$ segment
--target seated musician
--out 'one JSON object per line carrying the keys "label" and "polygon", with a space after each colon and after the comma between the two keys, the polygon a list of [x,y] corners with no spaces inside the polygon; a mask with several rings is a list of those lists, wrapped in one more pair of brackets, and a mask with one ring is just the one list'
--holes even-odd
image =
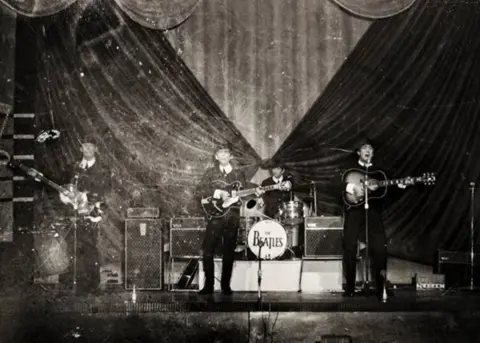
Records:
{"label": "seated musician", "polygon": [[[207,223],[205,235],[203,243],[203,264],[205,275],[205,285],[198,293],[202,295],[212,294],[214,291],[214,257],[216,249],[221,245],[223,256],[222,261],[221,290],[224,295],[230,295],[233,293],[230,286],[234,261],[234,255],[237,242],[238,231],[240,222],[240,208],[232,206],[223,216],[209,218],[207,215]],[[226,191],[227,186],[237,181],[241,183],[243,188],[247,188],[248,182],[243,172],[232,162],[233,156],[229,147],[220,146],[215,153],[216,165],[206,171],[202,180],[201,189],[202,197],[212,197],[227,200],[230,194]],[[263,191],[257,187],[255,195],[260,196]]]}
{"label": "seated musician", "polygon": [[[76,289],[78,293],[83,293],[94,292],[98,289],[100,279],[99,260],[99,255],[97,247],[98,230],[101,217],[105,209],[105,198],[111,190],[111,174],[110,170],[106,164],[101,162],[98,156],[98,150],[94,143],[86,143],[81,144],[82,159],[74,164],[68,172],[68,182],[75,187],[80,195],[77,197],[80,201],[71,198],[60,192],[60,199],[64,204],[73,205],[72,209],[76,211],[77,239],[77,266]],[[73,277],[67,275],[67,279]]]}
{"label": "seated musician", "polygon": [[[293,184],[288,189],[286,188],[279,190],[275,190],[265,193],[259,201],[259,205],[264,207],[264,211],[265,215],[271,218],[276,218],[279,212],[279,207],[282,203],[288,201],[293,200],[293,190],[292,192]],[[291,175],[287,174],[284,166],[281,162],[277,160],[272,160],[268,166],[271,176],[263,180],[261,184],[262,187],[274,185],[283,182],[288,181],[292,184],[292,179]]]}
{"label": "seated musician", "polygon": [[[372,262],[373,272],[376,282],[377,296],[381,296],[384,285],[386,281],[387,259],[387,255],[385,231],[382,219],[382,214],[383,200],[379,198],[374,199],[375,191],[379,192],[378,185],[372,184],[368,186],[369,193],[367,194],[373,198],[369,200],[368,217],[369,249]],[[359,239],[363,239],[365,227],[365,209],[364,205],[356,206],[350,206],[344,203],[344,230],[343,237],[344,253],[343,257],[344,263],[346,282],[346,288],[344,296],[354,296],[356,275],[357,243]],[[372,141],[364,137],[359,140],[356,146],[357,161],[350,163],[344,174],[348,174],[348,170],[355,169],[364,174],[366,171],[373,172],[383,171],[372,163],[375,150]],[[359,199],[364,199],[365,193],[363,182],[355,183],[342,182],[342,191],[352,195]],[[405,188],[405,185],[400,183],[399,188]],[[374,178],[379,173],[375,173],[370,177]],[[387,294],[392,295],[390,289]]]}

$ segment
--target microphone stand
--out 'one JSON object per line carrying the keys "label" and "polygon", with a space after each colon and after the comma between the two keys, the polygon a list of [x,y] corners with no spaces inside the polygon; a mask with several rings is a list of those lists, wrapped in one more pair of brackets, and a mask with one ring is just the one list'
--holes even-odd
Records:
{"label": "microphone stand", "polygon": [[365,276],[362,289],[363,293],[367,296],[371,295],[370,294],[369,277],[370,270],[369,261],[369,223],[368,225],[369,217],[369,198],[368,193],[369,195],[368,188],[368,170],[370,162],[370,158],[369,158],[366,165],[364,180],[364,187],[365,201],[364,205],[365,213],[365,236],[366,234],[365,241],[365,266],[364,268]]}
{"label": "microphone stand", "polygon": [[[73,251],[74,249],[73,258],[73,282],[72,291],[75,295],[76,291],[77,281],[77,212],[78,211],[74,210],[73,220],[74,242]],[[75,174],[74,179],[75,179],[75,183],[74,183],[76,191],[78,188],[78,178],[79,178],[78,174]]]}
{"label": "microphone stand", "polygon": [[474,266],[475,262],[474,245],[475,224],[474,220],[475,202],[475,182],[470,182],[470,188],[469,186],[470,192],[470,236],[469,234],[470,246],[470,275],[469,286],[463,289],[470,291],[478,291],[479,289],[474,286]]}
{"label": "microphone stand", "polygon": [[261,240],[259,240],[259,248],[258,261],[258,265],[257,280],[258,284],[257,303],[258,307],[261,308],[262,302],[262,293],[261,284],[262,280],[261,257],[261,250],[264,244],[265,243]]}

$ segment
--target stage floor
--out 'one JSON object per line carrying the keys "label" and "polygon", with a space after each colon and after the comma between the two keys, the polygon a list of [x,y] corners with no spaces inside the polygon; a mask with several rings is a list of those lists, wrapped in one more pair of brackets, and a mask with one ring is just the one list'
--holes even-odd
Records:
{"label": "stage floor", "polygon": [[258,301],[258,294],[254,292],[236,292],[231,296],[225,296],[220,293],[216,293],[211,296],[200,296],[194,291],[183,292],[149,291],[138,291],[136,303],[132,303],[132,292],[123,290],[107,290],[96,294],[74,295],[67,291],[59,291],[38,287],[24,292],[0,294],[0,312],[36,311],[64,312],[113,313],[184,312],[243,312],[254,311],[297,312],[450,312],[480,312],[480,293],[451,290],[442,290],[416,291],[412,289],[397,289],[394,296],[388,298],[386,303],[380,303],[374,295],[346,298],[340,293],[313,294],[285,292],[268,292],[262,293],[261,302]]}

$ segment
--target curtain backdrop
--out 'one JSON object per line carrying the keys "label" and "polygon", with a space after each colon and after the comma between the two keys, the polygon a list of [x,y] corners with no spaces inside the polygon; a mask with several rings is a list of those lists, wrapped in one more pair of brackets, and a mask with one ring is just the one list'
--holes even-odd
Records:
{"label": "curtain backdrop", "polygon": [[[54,180],[59,180],[69,164],[79,158],[79,142],[92,141],[98,144],[101,158],[108,161],[113,171],[114,191],[109,202],[112,225],[105,227],[107,252],[110,245],[117,253],[121,251],[122,239],[119,233],[123,228],[122,222],[128,207],[132,207],[133,191],[138,190],[142,193],[140,207],[159,207],[164,220],[177,216],[201,216],[196,189],[206,168],[212,164],[214,148],[219,144],[231,144],[237,164],[251,177],[258,168],[259,157],[231,122],[225,116],[174,51],[161,31],[147,29],[128,20],[116,6],[92,6],[89,15],[96,11],[95,15],[105,27],[99,27],[81,18],[75,26],[71,19],[77,17],[74,8],[60,15],[45,33],[38,29],[38,48],[41,55],[38,68],[39,102],[38,109],[41,128],[57,128],[61,133],[61,140],[38,148],[36,157],[39,169]],[[57,195],[47,193],[39,202],[41,213],[55,215],[62,206],[56,203]],[[82,36],[82,32],[89,32],[89,37]],[[79,45],[73,45],[75,35]]]}
{"label": "curtain backdrop", "polygon": [[[480,29],[479,4],[455,5],[442,0],[419,2],[409,11],[395,17],[374,22],[325,90],[277,152],[276,157],[285,160],[297,177],[305,182],[317,181],[321,213],[340,213],[338,195],[331,186],[338,180],[344,163],[355,156],[350,153],[360,131],[365,131],[376,143],[377,148],[375,161],[398,176],[414,176],[427,172],[437,172],[437,182],[434,188],[416,187],[408,189],[385,212],[390,252],[412,260],[432,262],[436,248],[459,249],[466,243],[469,231],[469,182],[480,182],[480,164],[476,161],[480,153],[479,121],[480,61],[477,57],[480,50],[480,41],[476,38]],[[478,201],[474,214],[479,215]]]}
{"label": "curtain backdrop", "polygon": [[331,0],[349,12],[358,16],[366,18],[375,19],[385,18],[397,15],[411,7],[417,0]]}
{"label": "curtain backdrop", "polygon": [[181,23],[189,17],[197,5],[200,0],[96,0],[29,0],[25,1],[11,0],[0,0],[0,2],[7,6],[11,9],[20,14],[31,17],[38,17],[52,15],[67,8],[73,4],[78,2],[78,6],[85,7],[94,4],[115,2],[131,19],[144,26],[156,29],[167,29],[175,26]]}
{"label": "curtain backdrop", "polygon": [[[181,23],[191,15],[200,0],[114,0],[121,9],[132,19],[144,26],[156,29],[167,29],[175,26]],[[340,6],[350,12],[356,15],[368,18],[383,18],[396,15],[410,7],[417,0],[332,0]],[[46,16],[54,14],[65,9],[77,1],[84,6],[93,3],[97,3],[104,0],[29,0],[25,1],[11,0],[0,0],[1,3],[20,14],[33,17]]]}

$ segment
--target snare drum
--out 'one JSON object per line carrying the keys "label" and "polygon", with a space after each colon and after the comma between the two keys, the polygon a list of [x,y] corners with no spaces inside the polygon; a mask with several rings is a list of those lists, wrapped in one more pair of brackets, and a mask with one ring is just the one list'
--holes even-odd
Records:
{"label": "snare drum", "polygon": [[[251,228],[248,234],[248,246],[252,253],[257,257],[268,260],[276,258],[283,255],[287,247],[287,235],[282,225],[276,221],[272,220],[264,220],[254,224]],[[263,244],[260,250],[260,243]]]}
{"label": "snare drum", "polygon": [[302,223],[304,218],[304,206],[303,202],[299,201],[287,201],[289,202],[284,202],[280,205],[279,212],[282,223],[290,225],[294,225]]}

